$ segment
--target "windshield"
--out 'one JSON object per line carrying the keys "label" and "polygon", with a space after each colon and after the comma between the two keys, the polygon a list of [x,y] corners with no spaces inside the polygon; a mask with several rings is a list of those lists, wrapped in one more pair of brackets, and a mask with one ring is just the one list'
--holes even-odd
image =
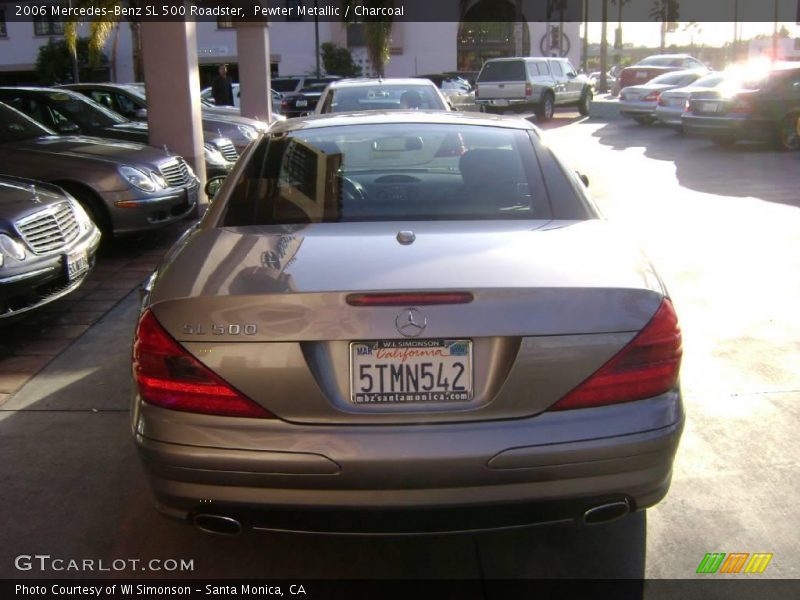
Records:
{"label": "windshield", "polygon": [[328,98],[322,112],[347,112],[371,110],[390,110],[413,109],[446,110],[446,107],[432,85],[398,84],[380,84],[376,83],[338,88],[334,89]]}
{"label": "windshield", "polygon": [[273,89],[279,92],[293,92],[296,88],[299,82],[299,79],[292,78],[290,79],[272,79],[271,84]]}
{"label": "windshield", "polygon": [[54,132],[35,122],[21,113],[9,107],[4,104],[0,103],[0,143],[13,142],[45,136],[57,135]]}
{"label": "windshield", "polygon": [[90,99],[82,96],[69,94],[62,92],[54,92],[45,95],[42,99],[54,113],[54,120],[72,122],[82,128],[92,128],[105,127],[129,122],[129,121],[117,113],[111,111]]}
{"label": "windshield", "polygon": [[362,221],[497,219],[550,219],[552,214],[531,139],[525,130],[466,125],[404,123],[322,127],[266,137],[259,144],[236,184],[226,206],[223,225],[235,226]]}

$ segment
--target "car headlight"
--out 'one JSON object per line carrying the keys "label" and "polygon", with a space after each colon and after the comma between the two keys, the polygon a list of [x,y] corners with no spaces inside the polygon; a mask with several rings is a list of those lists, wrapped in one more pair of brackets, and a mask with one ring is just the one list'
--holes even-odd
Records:
{"label": "car headlight", "polygon": [[238,125],[238,128],[242,135],[250,141],[255,140],[258,136],[258,132],[253,128],[249,126],[245,125]]}
{"label": "car headlight", "polygon": [[20,262],[25,260],[27,255],[24,245],[16,240],[4,234],[0,234],[0,266],[2,266],[5,257],[13,258],[17,261]]}
{"label": "car headlight", "polygon": [[154,171],[151,171],[151,176],[154,181],[157,185],[163,189],[169,188],[169,185],[162,175]]}
{"label": "car headlight", "polygon": [[124,165],[119,168],[119,172],[124,179],[133,186],[143,191],[150,192],[154,192],[156,189],[156,185],[152,178],[144,171],[134,167]]}
{"label": "car headlight", "polygon": [[211,164],[218,165],[226,165],[227,162],[219,150],[209,143],[204,144],[205,154],[205,158],[206,162]]}

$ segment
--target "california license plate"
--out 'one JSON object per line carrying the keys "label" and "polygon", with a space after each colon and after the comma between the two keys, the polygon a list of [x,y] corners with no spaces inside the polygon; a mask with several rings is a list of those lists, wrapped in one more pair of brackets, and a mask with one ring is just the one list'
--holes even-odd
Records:
{"label": "california license plate", "polygon": [[307,107],[308,103],[307,100],[297,100],[296,102],[296,106],[299,107]]}
{"label": "california license plate", "polygon": [[423,340],[387,340],[356,342],[350,343],[351,402],[355,404],[390,404],[446,402],[469,402],[473,396],[472,365],[472,340],[427,339]]}
{"label": "california license plate", "polygon": [[712,113],[717,112],[718,108],[718,103],[714,102],[697,102],[697,111],[707,113]]}
{"label": "california license plate", "polygon": [[89,260],[86,251],[77,251],[66,256],[66,263],[68,280],[72,281],[73,280],[85,272],[89,270]]}
{"label": "california license plate", "polygon": [[497,106],[508,106],[510,102],[506,99],[496,99],[498,100],[494,100],[494,105]]}
{"label": "california license plate", "polygon": [[646,71],[638,71],[635,73],[635,77],[641,79],[641,78],[645,78],[648,76],[648,72]]}

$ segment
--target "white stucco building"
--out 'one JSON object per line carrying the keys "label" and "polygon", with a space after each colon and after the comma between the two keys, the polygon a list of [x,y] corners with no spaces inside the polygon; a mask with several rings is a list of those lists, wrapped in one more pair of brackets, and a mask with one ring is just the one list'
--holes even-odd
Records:
{"label": "white stucco building", "polygon": [[[580,24],[575,22],[525,22],[516,24],[500,22],[454,22],[394,22],[392,28],[391,57],[385,69],[386,77],[419,75],[452,71],[477,71],[485,59],[499,56],[557,54],[568,56],[575,66],[580,64]],[[19,22],[0,16],[0,83],[35,83],[34,65],[39,47],[51,39],[61,36],[61,23],[44,20]],[[297,21],[276,21],[270,24],[271,63],[273,75],[311,74],[315,68],[315,24],[312,17]],[[213,22],[197,22],[196,27],[198,60],[201,67],[201,83],[211,78],[215,64],[226,63],[236,66],[236,31],[228,20]],[[110,61],[108,78],[120,82],[133,81],[134,77],[130,26],[124,21],[106,45],[106,53]],[[366,75],[372,72],[358,26],[347,26],[340,22],[319,21],[318,26],[320,43],[331,42],[350,49],[355,60],[363,66]],[[461,2],[452,0],[454,19],[458,19]],[[465,5],[468,11],[480,8],[480,0],[474,0]]]}

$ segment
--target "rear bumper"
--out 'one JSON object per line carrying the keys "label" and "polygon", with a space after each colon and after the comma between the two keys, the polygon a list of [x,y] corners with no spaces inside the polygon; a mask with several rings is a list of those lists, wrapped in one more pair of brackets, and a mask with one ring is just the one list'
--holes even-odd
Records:
{"label": "rear bumper", "polygon": [[661,122],[667,125],[675,127],[682,127],[682,120],[683,108],[674,108],[658,106],[656,109],[655,114],[656,118]]}
{"label": "rear bumper", "polygon": [[733,139],[765,140],[774,135],[774,129],[770,123],[762,121],[756,121],[746,118],[726,116],[702,116],[691,114],[683,116],[682,123],[687,134],[703,137],[721,137]]}
{"label": "rear bumper", "polygon": [[[683,411],[678,391],[657,398],[611,407],[543,414],[529,419],[493,422],[382,427],[362,426],[304,426],[272,421],[252,424],[245,419],[222,419],[227,427],[235,427],[239,434],[254,426],[249,448],[224,448],[226,433],[212,425],[221,419],[184,414],[135,403],[133,427],[137,446],[161,511],[182,520],[196,512],[234,514],[257,528],[345,533],[401,533],[480,530],[579,518],[588,507],[622,498],[637,510],[656,504],[668,491],[674,457],[683,426]],[[189,427],[201,446],[164,440],[169,430],[178,436],[181,427]]]}
{"label": "rear bumper", "polygon": [[629,116],[634,117],[638,116],[655,117],[656,106],[657,106],[656,102],[645,102],[625,101],[619,100],[619,106],[620,114],[624,116]]}

